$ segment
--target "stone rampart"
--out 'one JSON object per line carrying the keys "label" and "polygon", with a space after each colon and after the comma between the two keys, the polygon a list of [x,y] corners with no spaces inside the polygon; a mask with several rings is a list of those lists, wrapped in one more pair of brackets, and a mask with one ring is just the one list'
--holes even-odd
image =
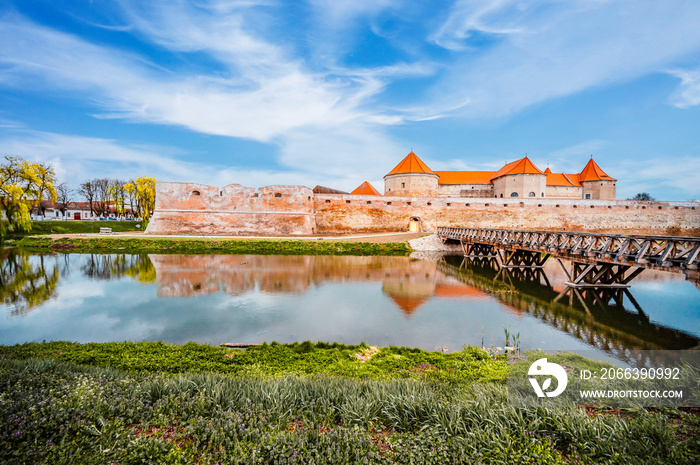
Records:
{"label": "stone rampart", "polygon": [[229,185],[222,188],[191,183],[157,183],[156,210],[146,232],[150,234],[233,235],[302,235],[408,231],[412,221],[419,231],[434,232],[441,226],[612,232],[628,234],[700,235],[700,202],[646,202],[615,200],[510,199],[378,196],[362,196],[347,194],[314,194],[309,188],[298,186],[268,186],[257,190],[239,185]]}
{"label": "stone rampart", "polygon": [[309,235],[315,233],[313,190],[302,186],[269,186],[257,189],[234,184],[221,188],[193,183],[172,183],[158,182],[156,186],[156,204],[154,214],[146,232],[150,234],[225,235]]}
{"label": "stone rampart", "polygon": [[436,198],[414,197],[365,196],[330,194],[316,194],[315,199],[317,233],[385,232],[409,230],[409,221],[420,221],[420,231],[435,232],[438,226],[466,226],[491,228],[616,232],[631,234],[651,234],[696,235],[700,232],[700,202],[651,202],[588,200]]}

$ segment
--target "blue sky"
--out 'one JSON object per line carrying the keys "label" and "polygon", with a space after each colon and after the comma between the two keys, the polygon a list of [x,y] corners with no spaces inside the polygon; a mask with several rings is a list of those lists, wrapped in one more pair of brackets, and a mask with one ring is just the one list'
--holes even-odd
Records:
{"label": "blue sky", "polygon": [[382,190],[384,177],[412,148],[433,170],[493,170],[526,154],[542,169],[579,173],[591,155],[609,175],[618,179],[618,199],[645,191],[662,200],[700,199],[700,1],[593,0],[458,0],[454,1],[344,0],[147,0],[0,0],[0,153],[53,163],[60,180],[75,186],[94,177],[129,178],[147,174],[163,181],[189,181],[222,186],[233,182],[255,187],[276,184],[326,185],[350,191],[366,179]]}

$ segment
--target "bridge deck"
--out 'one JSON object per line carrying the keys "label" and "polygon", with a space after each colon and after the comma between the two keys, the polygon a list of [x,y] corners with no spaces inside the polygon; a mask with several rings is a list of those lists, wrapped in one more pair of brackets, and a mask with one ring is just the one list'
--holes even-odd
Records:
{"label": "bridge deck", "polygon": [[661,236],[620,235],[577,232],[518,230],[473,228],[438,227],[438,235],[444,241],[458,241],[463,244],[483,244],[510,251],[520,250],[550,254],[555,257],[591,264],[605,263],[683,273],[691,280],[696,281],[700,278],[698,267],[700,263],[700,238]]}

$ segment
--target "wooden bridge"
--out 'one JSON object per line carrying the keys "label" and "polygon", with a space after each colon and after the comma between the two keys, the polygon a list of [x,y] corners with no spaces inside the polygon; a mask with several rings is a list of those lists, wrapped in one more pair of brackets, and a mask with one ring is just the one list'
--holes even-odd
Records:
{"label": "wooden bridge", "polygon": [[438,236],[445,242],[456,242],[461,243],[465,256],[478,257],[493,257],[499,260],[502,267],[542,267],[549,257],[571,260],[572,266],[571,273],[559,262],[569,279],[568,285],[572,287],[609,287],[613,288],[628,287],[629,283],[645,269],[682,273],[700,289],[700,238],[603,234],[579,232],[543,231],[472,228],[438,227]]}

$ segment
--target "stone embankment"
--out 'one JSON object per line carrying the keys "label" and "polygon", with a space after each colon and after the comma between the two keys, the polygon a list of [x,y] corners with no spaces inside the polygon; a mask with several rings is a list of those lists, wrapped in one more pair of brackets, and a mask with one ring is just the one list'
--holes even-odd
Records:
{"label": "stone embankment", "polygon": [[462,253],[461,247],[457,244],[444,244],[437,234],[430,235],[408,241],[409,246],[416,252],[438,253],[443,254],[458,254]]}

